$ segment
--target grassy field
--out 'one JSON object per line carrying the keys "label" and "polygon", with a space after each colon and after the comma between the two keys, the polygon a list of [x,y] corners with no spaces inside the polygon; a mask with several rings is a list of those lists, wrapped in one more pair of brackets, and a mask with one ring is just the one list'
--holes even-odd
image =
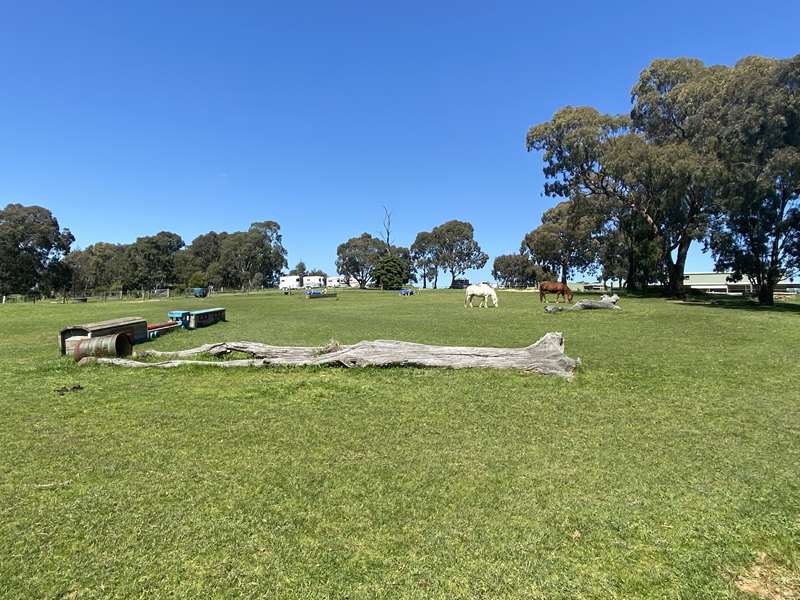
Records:
{"label": "grassy field", "polygon": [[[735,304],[682,304],[653,299],[622,299],[623,310],[546,315],[533,294],[500,292],[500,309],[464,310],[460,292],[439,291],[405,299],[391,293],[348,291],[337,301],[310,301],[274,294],[204,300],[74,305],[1,305],[0,364],[0,598],[20,597],[521,598],[739,598],[734,580],[756,562],[800,587],[800,496],[800,304],[762,310]],[[229,321],[203,330],[175,333],[147,345],[156,349],[180,349],[211,341],[244,339],[279,344],[317,344],[387,338],[446,344],[517,346],[530,344],[547,331],[563,331],[568,355],[584,361],[574,382],[512,372],[409,369],[183,369],[146,372],[105,367],[80,368],[57,353],[57,330],[66,324],[135,315],[162,322],[168,309],[217,305],[227,307]],[[83,389],[61,395],[55,390],[75,385]]]}

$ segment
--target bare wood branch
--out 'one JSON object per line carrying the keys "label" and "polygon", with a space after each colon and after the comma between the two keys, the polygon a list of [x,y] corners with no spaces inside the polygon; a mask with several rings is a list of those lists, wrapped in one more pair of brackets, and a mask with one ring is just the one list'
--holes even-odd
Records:
{"label": "bare wood branch", "polygon": [[[80,365],[105,364],[134,368],[171,368],[184,365],[210,366],[227,368],[240,367],[293,366],[333,366],[356,367],[381,366],[414,366],[418,367],[511,369],[553,375],[571,379],[580,361],[565,356],[563,336],[559,333],[548,333],[534,344],[523,348],[506,348],[438,346],[390,340],[363,341],[349,346],[323,347],[283,347],[250,342],[224,342],[172,353],[151,351],[143,352],[138,356],[159,356],[172,358],[166,361],[151,363],[119,358],[88,358],[81,360]],[[183,360],[184,357],[201,355],[220,356],[231,352],[239,352],[251,355],[251,359],[218,361],[196,360]]]}

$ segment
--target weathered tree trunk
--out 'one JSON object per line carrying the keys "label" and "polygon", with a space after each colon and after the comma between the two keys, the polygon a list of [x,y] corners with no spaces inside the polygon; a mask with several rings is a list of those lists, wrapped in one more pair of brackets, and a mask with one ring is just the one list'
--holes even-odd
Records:
{"label": "weathered tree trunk", "polygon": [[616,303],[620,297],[615,295],[611,297],[604,295],[600,301],[586,300],[579,301],[573,305],[567,305],[563,306],[555,305],[549,305],[545,307],[545,312],[550,313],[569,311],[577,311],[595,309],[609,309],[622,310]]}
{"label": "weathered tree trunk", "polygon": [[667,297],[681,298],[685,297],[684,283],[685,266],[689,248],[691,241],[687,233],[680,241],[677,250],[676,258],[674,262],[671,259],[671,255],[668,254],[669,263],[668,278],[668,286],[666,292]]}
{"label": "weathered tree trunk", "polygon": [[[117,358],[102,358],[82,359],[79,364],[106,364],[136,368],[169,368],[185,365],[224,367],[308,366],[315,365],[357,367],[380,366],[410,366],[423,367],[512,369],[558,376],[571,380],[580,361],[564,356],[564,337],[559,333],[548,333],[534,344],[523,348],[506,348],[437,346],[389,340],[363,341],[350,346],[306,347],[282,347],[250,342],[226,342],[206,345],[178,352],[143,351],[137,356],[150,356],[171,357],[166,361],[153,363]],[[199,360],[182,360],[186,357],[202,355],[221,356],[232,352],[240,352],[255,357],[250,359],[217,361]]]}

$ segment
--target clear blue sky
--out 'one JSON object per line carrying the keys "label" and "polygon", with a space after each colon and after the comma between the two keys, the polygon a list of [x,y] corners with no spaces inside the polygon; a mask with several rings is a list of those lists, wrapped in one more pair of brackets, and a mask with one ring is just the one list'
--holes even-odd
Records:
{"label": "clear blue sky", "polygon": [[[629,91],[640,71],[654,58],[688,56],[726,65],[752,53],[782,58],[800,52],[800,2],[443,2],[115,2],[2,2],[0,12],[0,203],[40,204],[51,209],[83,247],[97,241],[129,242],[140,236],[170,229],[188,241],[204,231],[245,230],[251,221],[273,219],[281,224],[290,259],[333,272],[337,244],[351,236],[380,230],[383,204],[392,208],[395,242],[410,245],[416,233],[453,218],[472,221],[479,242],[490,256],[517,251],[520,240],[554,201],[542,196],[541,158],[524,150],[525,130],[566,104],[589,104],[609,113],[629,111]],[[710,269],[710,259],[694,251],[689,270]],[[473,279],[487,278],[491,260],[484,273],[469,273]]]}

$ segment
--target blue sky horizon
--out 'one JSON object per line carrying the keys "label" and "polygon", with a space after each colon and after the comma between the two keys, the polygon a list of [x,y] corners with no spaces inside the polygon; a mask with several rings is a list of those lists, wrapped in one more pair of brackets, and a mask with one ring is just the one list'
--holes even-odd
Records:
{"label": "blue sky horizon", "polygon": [[[731,64],[753,53],[782,59],[796,53],[800,3],[782,2],[571,3],[404,3],[401,7],[362,2],[283,4],[239,2],[223,5],[203,1],[191,3],[7,3],[0,18],[0,74],[5,84],[0,103],[0,205],[15,203],[45,205],[75,234],[79,248],[100,241],[124,243],[165,230],[177,232],[187,243],[204,232],[244,230],[254,221],[274,220],[280,223],[291,266],[299,260],[333,274],[336,246],[351,236],[380,232],[384,205],[392,211],[394,242],[408,247],[417,233],[454,218],[469,221],[490,261],[482,271],[467,273],[472,280],[489,279],[493,257],[518,251],[521,239],[557,200],[543,196],[542,157],[525,151],[525,131],[565,105],[590,105],[609,113],[629,112],[631,86],[653,59],[691,55],[709,64]],[[713,262],[695,243],[686,269],[690,271],[712,270]]]}

